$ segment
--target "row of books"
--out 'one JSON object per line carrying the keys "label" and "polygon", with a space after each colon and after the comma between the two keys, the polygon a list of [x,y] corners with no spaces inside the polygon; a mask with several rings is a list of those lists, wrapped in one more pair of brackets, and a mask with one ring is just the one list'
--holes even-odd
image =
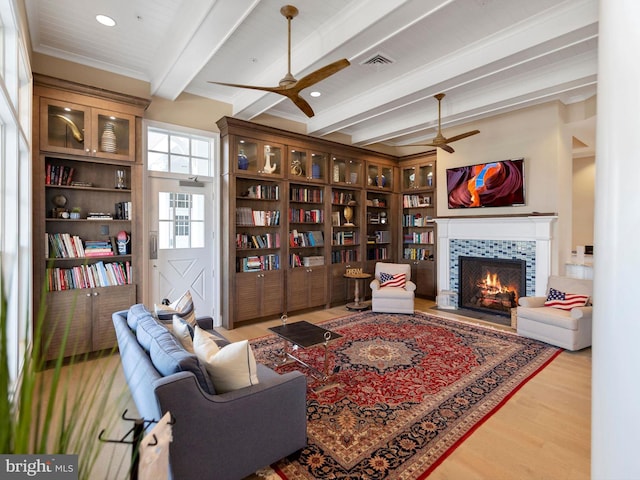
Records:
{"label": "row of books", "polygon": [[417,195],[403,195],[403,208],[427,207],[431,206],[431,195]]}
{"label": "row of books", "polygon": [[269,233],[260,235],[253,235],[240,233],[236,235],[236,248],[244,249],[251,248],[280,248],[280,234],[278,233],[273,234]]}
{"label": "row of books", "polygon": [[357,249],[347,249],[343,250],[331,251],[331,263],[336,264],[350,262],[355,262],[359,261],[359,254]]}
{"label": "row of books", "polygon": [[55,234],[46,233],[45,252],[47,258],[80,258],[91,257],[112,256],[117,251],[115,237],[108,241],[104,240],[88,240],[83,242],[81,238],[77,235],[72,235],[68,233],[53,233]]}
{"label": "row of books", "polygon": [[119,262],[105,263],[100,261],[94,264],[76,266],[69,268],[47,268],[47,275],[48,291],[56,291],[125,285],[132,283],[132,271],[130,262]]}
{"label": "row of books", "polygon": [[321,203],[323,202],[323,190],[319,189],[310,188],[304,187],[296,187],[292,186],[290,190],[290,200],[298,202]]}
{"label": "row of books", "polygon": [[403,227],[422,227],[427,226],[434,223],[433,217],[429,216],[424,216],[420,214],[414,214],[416,215],[408,214],[404,214],[402,223]]}
{"label": "row of books", "polygon": [[431,231],[417,232],[411,232],[403,234],[403,243],[408,244],[408,243],[429,244],[433,244],[435,236],[434,237],[434,232],[430,230]]}
{"label": "row of books", "polygon": [[341,205],[345,205],[349,202],[353,200],[354,200],[353,196],[351,193],[340,191],[334,190],[336,191],[332,191],[332,204]]}
{"label": "row of books", "polygon": [[256,199],[275,200],[279,200],[279,185],[250,185],[246,191],[240,194],[241,197],[248,198]]}
{"label": "row of books", "polygon": [[72,167],[51,164],[47,162],[46,167],[46,172],[45,185],[71,185],[73,180],[73,176],[75,169]]}
{"label": "row of books", "polygon": [[289,234],[289,245],[292,247],[307,247],[324,246],[324,239],[322,231],[317,231],[299,232],[294,229]]}
{"label": "row of books", "polygon": [[132,202],[128,201],[119,202],[115,203],[115,218],[122,220],[132,220],[132,214],[133,210],[132,206]]}
{"label": "row of books", "polygon": [[236,226],[275,226],[279,225],[280,215],[280,210],[274,210],[267,211],[261,210],[253,210],[249,207],[238,207],[236,210]]}
{"label": "row of books", "polygon": [[251,256],[238,259],[237,271],[244,272],[249,272],[273,270],[280,270],[280,259],[278,254],[270,254],[268,255],[256,256]]}
{"label": "row of books", "polygon": [[429,260],[433,259],[433,255],[431,253],[430,249],[422,248],[405,248],[403,251],[403,258],[413,260]]}
{"label": "row of books", "polygon": [[324,223],[324,210],[320,209],[313,209],[309,210],[293,208],[289,208],[289,221],[299,223]]}
{"label": "row of books", "polygon": [[342,231],[338,232],[334,232],[332,236],[333,238],[333,245],[351,245],[358,244],[359,242],[358,232],[352,231]]}
{"label": "row of books", "polygon": [[386,260],[390,258],[387,247],[377,247],[373,248],[367,248],[367,260]]}

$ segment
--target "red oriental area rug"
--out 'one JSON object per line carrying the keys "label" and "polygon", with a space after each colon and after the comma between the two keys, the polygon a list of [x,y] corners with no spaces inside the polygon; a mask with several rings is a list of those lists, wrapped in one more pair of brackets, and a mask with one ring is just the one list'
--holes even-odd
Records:
{"label": "red oriental area rug", "polygon": [[[321,323],[323,327],[341,334],[342,338],[330,344],[330,364],[341,367],[333,379],[338,386],[325,389],[308,389],[307,403],[309,444],[297,457],[283,460],[273,467],[282,479],[411,479],[424,478],[482,423],[503,405],[517,390],[555,358],[562,350],[537,341],[520,337],[512,333],[419,313],[413,315],[366,312]],[[273,335],[252,341],[257,361],[271,364],[282,348],[282,341]],[[307,363],[321,367],[324,359],[323,346],[296,352]],[[282,371],[305,368],[292,362],[276,369]],[[318,387],[317,381],[308,376],[310,387]]]}

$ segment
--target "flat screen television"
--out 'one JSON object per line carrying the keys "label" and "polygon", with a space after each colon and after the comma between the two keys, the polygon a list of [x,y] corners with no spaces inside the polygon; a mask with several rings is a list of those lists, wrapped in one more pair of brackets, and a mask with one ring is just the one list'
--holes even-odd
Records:
{"label": "flat screen television", "polygon": [[499,207],[521,205],[525,205],[524,166],[524,158],[519,158],[446,169],[448,201],[449,209],[484,207]]}

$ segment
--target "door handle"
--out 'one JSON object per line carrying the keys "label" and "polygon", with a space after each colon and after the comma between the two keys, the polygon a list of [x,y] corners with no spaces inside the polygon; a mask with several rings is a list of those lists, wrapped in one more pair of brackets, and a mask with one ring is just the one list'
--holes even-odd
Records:
{"label": "door handle", "polygon": [[150,231],[149,234],[149,259],[154,260],[158,258],[158,232],[156,231]]}

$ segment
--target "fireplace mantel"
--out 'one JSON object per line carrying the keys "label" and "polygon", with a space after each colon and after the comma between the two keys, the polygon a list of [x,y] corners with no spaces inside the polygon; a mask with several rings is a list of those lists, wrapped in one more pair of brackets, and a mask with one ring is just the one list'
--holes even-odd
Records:
{"label": "fireplace mantel", "polygon": [[553,225],[558,217],[554,215],[534,215],[526,216],[443,218],[436,218],[438,239],[438,289],[443,290],[455,290],[451,284],[452,275],[458,275],[452,271],[451,248],[451,240],[514,242],[535,242],[535,252],[532,259],[534,269],[533,288],[535,295],[545,295],[547,279],[551,271]]}

